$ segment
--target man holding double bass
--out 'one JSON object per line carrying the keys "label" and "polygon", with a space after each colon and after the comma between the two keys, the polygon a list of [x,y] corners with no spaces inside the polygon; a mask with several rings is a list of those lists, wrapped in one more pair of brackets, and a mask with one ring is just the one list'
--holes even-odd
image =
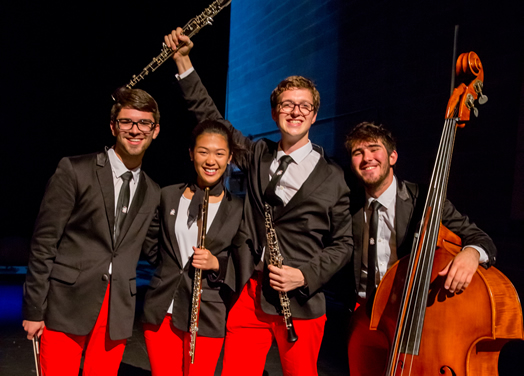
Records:
{"label": "man holding double bass", "polygon": [[[347,136],[345,145],[351,158],[351,169],[365,191],[352,192],[352,203],[353,231],[355,250],[350,270],[354,274],[351,283],[354,283],[357,306],[350,323],[348,348],[350,372],[351,376],[360,375],[377,375],[383,372],[388,356],[388,341],[382,332],[369,329],[371,307],[375,290],[387,270],[398,260],[410,253],[414,236],[423,213],[427,192],[425,188],[420,185],[398,179],[393,170],[398,158],[395,142],[390,132],[383,126],[370,123],[360,123]],[[445,277],[444,288],[453,293],[459,293],[467,288],[479,265],[489,267],[495,263],[497,250],[491,238],[465,216],[459,213],[447,199],[443,208],[442,224],[461,238],[463,246],[461,251],[438,275]],[[355,357],[356,352],[365,356]]]}

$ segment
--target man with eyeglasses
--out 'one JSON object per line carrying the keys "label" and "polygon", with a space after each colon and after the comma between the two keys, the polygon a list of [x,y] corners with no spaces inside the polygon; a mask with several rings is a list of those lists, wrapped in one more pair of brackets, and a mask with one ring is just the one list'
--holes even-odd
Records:
{"label": "man with eyeglasses", "polygon": [[111,110],[110,130],[116,138],[115,146],[102,152],[79,156],[63,158],[49,181],[42,201],[31,244],[31,251],[24,290],[23,311],[23,325],[30,340],[36,337],[41,339],[40,361],[43,375],[78,375],[82,354],[85,350],[83,375],[117,375],[127,339],[131,336],[135,310],[136,280],[136,267],[149,225],[155,214],[160,198],[160,188],[140,168],[146,150],[159,133],[159,113],[156,101],[147,93],[138,89],[120,89],[116,94],[116,101]]}
{"label": "man with eyeglasses", "polygon": [[[179,43],[185,44],[174,57],[179,73],[179,84],[190,109],[200,121],[206,118],[220,119],[233,131],[235,139],[251,152],[239,159],[238,167],[247,175],[247,191],[244,208],[245,218],[232,249],[236,278],[236,300],[228,316],[222,375],[259,375],[263,373],[267,353],[275,338],[278,345],[284,375],[317,375],[317,361],[325,325],[325,299],[322,287],[350,259],[353,248],[349,207],[349,191],[340,168],[324,155],[322,148],[312,144],[309,138],[309,130],[316,119],[321,97],[312,81],[300,76],[291,76],[281,82],[271,94],[271,115],[280,131],[281,138],[278,143],[265,139],[253,141],[243,135],[221,116],[193,68],[188,55],[193,43],[178,29],[165,37],[166,44],[174,50]],[[268,264],[270,252],[266,236],[266,203],[270,208],[284,266],[280,269]],[[286,292],[289,299],[294,326],[298,338],[297,342],[289,342],[279,297],[280,292]]]}

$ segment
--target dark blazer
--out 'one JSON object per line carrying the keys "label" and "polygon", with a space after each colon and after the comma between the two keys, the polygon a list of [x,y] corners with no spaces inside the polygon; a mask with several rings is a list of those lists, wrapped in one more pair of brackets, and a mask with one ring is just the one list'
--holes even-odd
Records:
{"label": "dark blazer", "polygon": [[[285,265],[300,269],[305,277],[307,287],[287,292],[291,302],[291,310],[294,317],[311,319],[322,316],[325,312],[325,298],[321,288],[351,257],[353,245],[351,233],[351,217],[349,211],[349,191],[340,168],[324,156],[322,148],[315,146],[321,157],[318,163],[301,188],[286,206],[279,208],[274,214],[274,224]],[[236,272],[236,292],[240,293],[243,286],[251,276],[266,244],[266,238],[263,194],[269,182],[269,169],[278,149],[278,144],[266,139],[253,141],[245,137],[221,116],[195,71],[178,83],[189,107],[199,121],[207,118],[220,120],[231,129],[237,142],[250,151],[237,160],[237,166],[247,175],[247,192],[244,208],[244,219],[239,233],[234,242],[233,256]],[[261,306],[266,313],[276,314],[281,311],[278,293],[270,287],[266,269],[262,293]],[[270,255],[267,249],[264,255]]]}
{"label": "dark blazer", "polygon": [[[160,188],[142,171],[138,186],[122,229],[118,239],[113,243],[115,196],[111,166],[106,151],[87,155],[63,158],[48,183],[37,220],[31,244],[31,251],[24,290],[23,319],[34,321],[44,320],[47,327],[54,330],[77,335],[87,335],[93,327],[100,311],[108,284],[111,278],[109,313],[109,331],[111,339],[116,340],[131,337],[135,310],[136,280],[136,268],[143,242],[160,201]],[[108,269],[112,262],[112,274],[109,278]]]}
{"label": "dark blazer", "polygon": [[[412,246],[415,232],[419,230],[419,224],[422,217],[427,195],[427,188],[414,183],[403,181],[397,178],[398,189],[395,210],[395,223],[397,246],[397,254],[399,259],[411,253]],[[484,249],[489,256],[488,266],[495,263],[497,250],[491,238],[481,230],[465,216],[458,212],[449,200],[446,200],[443,211],[442,224],[461,238],[463,245],[475,245]],[[353,232],[355,247],[352,263],[356,295],[359,286],[361,273],[364,227],[365,194],[362,190],[357,197],[352,197]]]}
{"label": "dark blazer", "polygon": [[[180,184],[167,187],[162,189],[159,219],[152,222],[148,238],[153,239],[152,246],[158,249],[158,266],[152,278],[145,299],[143,321],[149,323],[160,325],[173,299],[174,299],[172,319],[174,327],[189,333],[191,307],[192,303],[194,269],[191,265],[191,260],[183,267],[178,243],[174,231],[180,199],[188,184]],[[203,271],[201,303],[198,334],[207,337],[225,337],[226,309],[233,286],[228,287],[224,282],[228,268],[230,244],[238,229],[242,218],[243,199],[226,192],[217,213],[206,235],[206,247],[212,254],[218,258],[220,266],[218,274]],[[229,272],[235,273],[232,267]]]}

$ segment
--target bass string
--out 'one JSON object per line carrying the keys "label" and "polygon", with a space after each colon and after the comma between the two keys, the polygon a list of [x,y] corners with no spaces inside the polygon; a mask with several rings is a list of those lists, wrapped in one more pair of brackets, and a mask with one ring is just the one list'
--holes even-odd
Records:
{"label": "bass string", "polygon": [[[405,343],[406,337],[411,338],[413,331],[417,342],[421,338],[423,326],[419,323],[424,318],[425,309],[416,309],[425,301],[427,301],[432,264],[433,255],[438,237],[438,231],[442,216],[443,204],[445,201],[445,195],[456,131],[456,119],[446,119],[444,129],[437,157],[428,199],[427,201],[433,209],[428,230],[426,232],[423,246],[420,257],[422,265],[418,265],[413,284],[416,288],[412,293],[408,302],[407,316],[403,321],[408,321],[409,325],[404,331],[402,329],[400,343]],[[401,375],[405,372],[410,375],[415,360],[414,356],[411,355],[407,369],[405,364],[402,366]],[[400,350],[396,357],[396,363],[400,362]],[[413,317],[418,314],[419,317]]]}

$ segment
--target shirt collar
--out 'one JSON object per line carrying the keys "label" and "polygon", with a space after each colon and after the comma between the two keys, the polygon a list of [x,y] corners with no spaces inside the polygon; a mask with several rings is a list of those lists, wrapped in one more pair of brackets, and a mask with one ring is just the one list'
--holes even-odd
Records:
{"label": "shirt collar", "polygon": [[[397,181],[395,175],[393,175],[393,180],[389,187],[376,199],[384,208],[389,209],[391,205],[395,203],[396,194],[397,190]],[[366,193],[367,203],[366,208],[369,210],[371,204],[375,199]]]}
{"label": "shirt collar", "polygon": [[[293,159],[293,160],[296,164],[300,164],[313,150],[312,142],[308,139],[308,143],[296,150],[289,154]],[[281,148],[280,144],[279,142],[276,158],[277,162],[282,156],[286,155],[282,149]]]}
{"label": "shirt collar", "polygon": [[141,165],[136,168],[132,170],[127,169],[127,168],[124,164],[116,154],[113,148],[108,149],[108,155],[112,171],[115,178],[120,178],[124,173],[129,171],[132,172],[133,177],[132,178],[134,182],[137,182],[141,169]]}

